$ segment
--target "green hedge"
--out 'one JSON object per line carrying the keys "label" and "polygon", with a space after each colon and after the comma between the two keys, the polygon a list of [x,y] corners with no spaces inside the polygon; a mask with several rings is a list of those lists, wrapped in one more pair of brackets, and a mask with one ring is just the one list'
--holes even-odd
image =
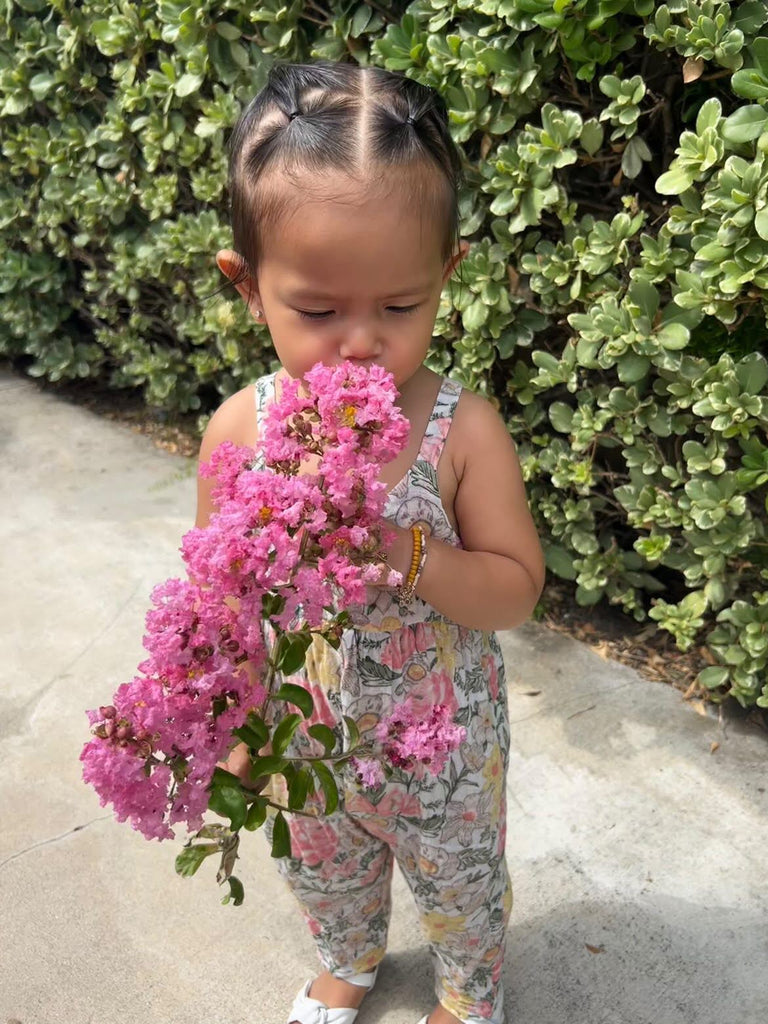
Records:
{"label": "green hedge", "polygon": [[467,165],[461,217],[473,246],[460,281],[445,291],[432,364],[496,398],[515,436],[552,571],[574,582],[578,599],[588,605],[605,597],[639,620],[649,615],[683,648],[702,645],[710,652],[699,682],[713,695],[768,706],[768,565],[766,532],[768,389],[765,332],[768,257],[768,12],[763,2],[574,0],[419,0],[409,5],[388,2],[185,0],[6,1],[0,17],[0,349],[35,374],[54,380],[89,376],[143,389],[148,403],[171,410],[208,412],[225,396],[270,366],[268,343],[221,284],[212,253],[229,242],[224,198],[226,132],[275,59],[344,58],[404,71],[442,91]]}

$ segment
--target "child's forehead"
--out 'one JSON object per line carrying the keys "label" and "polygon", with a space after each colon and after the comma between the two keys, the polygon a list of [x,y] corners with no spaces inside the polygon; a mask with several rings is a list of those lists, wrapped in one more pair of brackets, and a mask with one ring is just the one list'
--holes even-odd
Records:
{"label": "child's forehead", "polygon": [[379,213],[394,222],[413,223],[433,220],[437,231],[444,234],[447,220],[448,196],[446,185],[436,168],[420,165],[416,167],[377,167],[341,172],[335,168],[318,169],[300,168],[295,169],[277,168],[264,180],[262,195],[278,214],[279,227],[283,227],[288,220],[304,216],[310,206],[315,214],[327,210],[330,216],[334,210],[341,210],[344,219],[377,217]]}
{"label": "child's forehead", "polygon": [[321,278],[339,273],[357,274],[361,264],[367,267],[378,264],[380,276],[386,273],[398,277],[419,272],[422,267],[441,264],[445,228],[433,211],[410,189],[394,181],[369,183],[350,178],[345,181],[337,176],[325,178],[307,176],[304,180],[291,176],[278,184],[280,213],[263,237],[261,261],[273,261],[301,275]]}

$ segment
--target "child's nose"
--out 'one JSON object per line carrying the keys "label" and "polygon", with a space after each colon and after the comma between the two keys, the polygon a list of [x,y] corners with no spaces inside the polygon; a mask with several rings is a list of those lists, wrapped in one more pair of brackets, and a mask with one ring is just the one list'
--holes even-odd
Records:
{"label": "child's nose", "polygon": [[362,360],[372,358],[380,352],[380,341],[374,327],[369,324],[361,324],[351,327],[346,331],[340,345],[340,354],[343,359],[353,359]]}

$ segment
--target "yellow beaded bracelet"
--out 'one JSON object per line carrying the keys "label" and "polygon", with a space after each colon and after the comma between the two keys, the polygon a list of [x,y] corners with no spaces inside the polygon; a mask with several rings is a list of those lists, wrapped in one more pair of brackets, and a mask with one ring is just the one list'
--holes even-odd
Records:
{"label": "yellow beaded bracelet", "polygon": [[408,573],[405,581],[396,591],[401,613],[405,613],[412,601],[415,594],[415,590],[420,578],[426,561],[427,551],[426,534],[420,526],[415,525],[411,527],[413,544],[412,555]]}

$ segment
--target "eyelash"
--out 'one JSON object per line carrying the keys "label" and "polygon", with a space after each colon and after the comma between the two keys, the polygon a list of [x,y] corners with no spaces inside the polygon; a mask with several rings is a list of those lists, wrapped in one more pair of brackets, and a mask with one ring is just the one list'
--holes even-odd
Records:
{"label": "eyelash", "polygon": [[[334,311],[315,312],[300,310],[296,310],[300,317],[309,320],[322,320],[326,319],[332,315]],[[406,315],[414,312],[418,309],[420,304],[417,303],[409,306],[399,307],[387,307],[388,311],[400,315]]]}

